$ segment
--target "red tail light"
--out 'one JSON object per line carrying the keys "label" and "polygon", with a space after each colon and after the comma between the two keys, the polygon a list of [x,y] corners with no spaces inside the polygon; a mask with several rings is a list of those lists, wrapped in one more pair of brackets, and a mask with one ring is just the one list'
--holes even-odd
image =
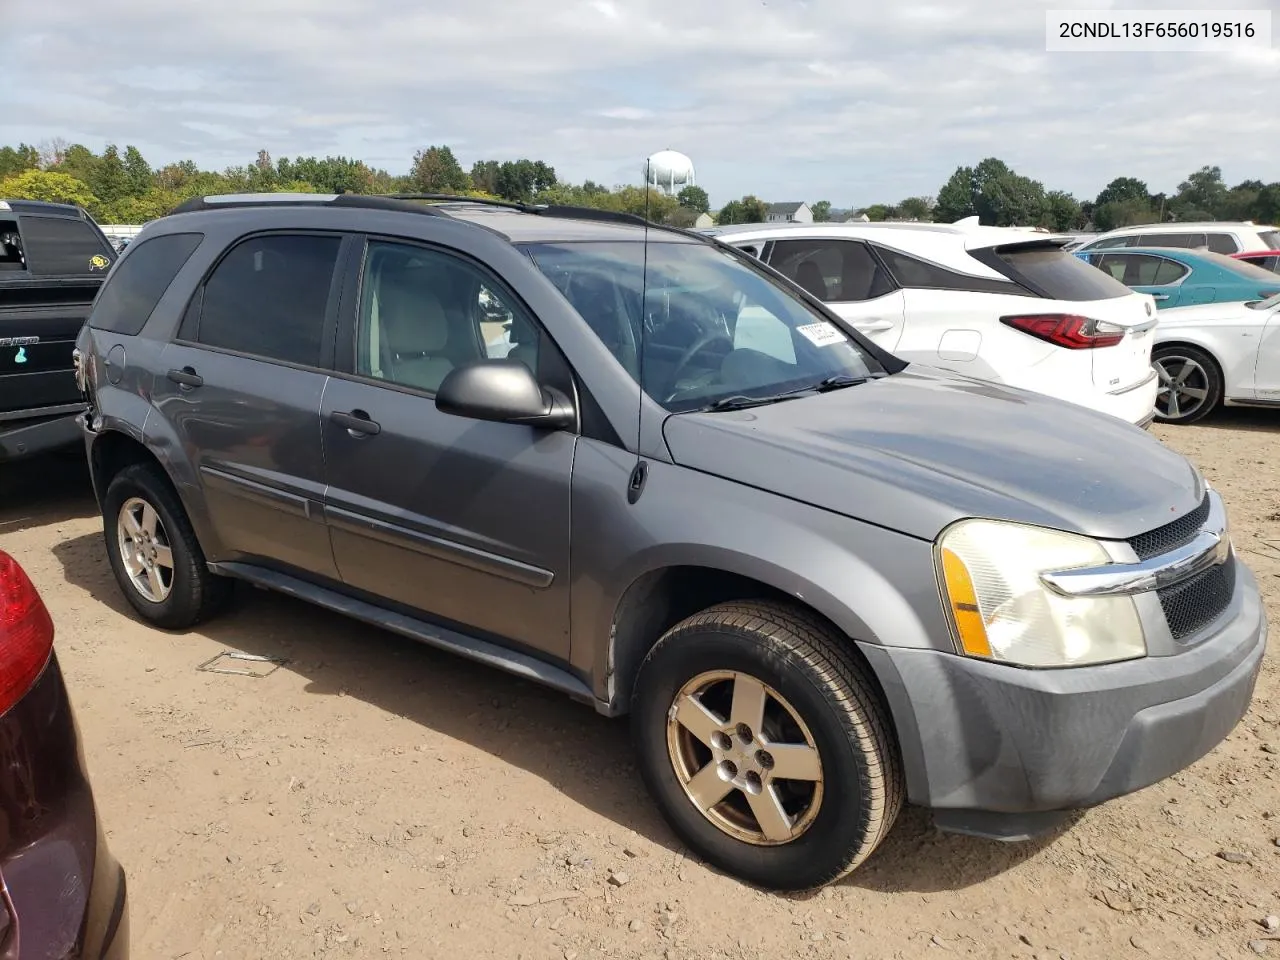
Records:
{"label": "red tail light", "polygon": [[0,714],[6,712],[26,694],[48,663],[53,648],[54,626],[49,613],[36,589],[21,566],[7,553],[0,551]]}
{"label": "red tail light", "polygon": [[1076,350],[1115,346],[1123,341],[1125,332],[1123,328],[1082,316],[1065,314],[1037,314],[1000,317],[1001,322],[1030,335],[1064,348]]}

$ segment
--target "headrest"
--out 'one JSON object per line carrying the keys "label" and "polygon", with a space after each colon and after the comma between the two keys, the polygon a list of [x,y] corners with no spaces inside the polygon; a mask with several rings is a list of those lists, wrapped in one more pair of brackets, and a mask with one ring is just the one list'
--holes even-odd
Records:
{"label": "headrest", "polygon": [[419,267],[384,269],[378,286],[379,316],[383,335],[389,349],[396,354],[437,353],[443,349],[448,339],[448,318],[439,298],[432,289],[431,272]]}

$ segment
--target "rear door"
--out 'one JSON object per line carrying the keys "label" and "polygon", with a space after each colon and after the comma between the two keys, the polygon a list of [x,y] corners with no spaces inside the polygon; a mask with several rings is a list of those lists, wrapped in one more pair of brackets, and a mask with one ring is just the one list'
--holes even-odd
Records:
{"label": "rear door", "polygon": [[151,398],[193,460],[212,524],[224,549],[222,560],[238,559],[335,580],[339,579],[323,515],[325,477],[320,408],[331,365],[340,283],[339,257],[352,241],[332,232],[282,232],[242,237],[223,254],[194,294],[174,341],[165,347]]}
{"label": "rear door", "polygon": [[780,239],[773,242],[769,254],[769,265],[827,304],[832,310],[877,344],[892,352],[903,338],[905,315],[905,300],[903,292],[880,261],[862,241],[854,239],[821,238],[817,239]]}
{"label": "rear door", "polygon": [[1280,403],[1280,307],[1275,307],[1266,312],[1265,325],[1259,338],[1259,347],[1255,363],[1254,386],[1254,397],[1259,400]]}
{"label": "rear door", "polygon": [[1033,242],[972,251],[975,256],[1051,302],[1038,305],[1038,312],[1059,312],[1100,322],[1104,327],[1124,334],[1116,345],[1090,349],[1094,386],[1110,393],[1119,393],[1143,383],[1152,377],[1151,356],[1153,333],[1157,323],[1155,303],[1150,296],[1131,290],[1108,273],[1091,266],[1053,244]]}
{"label": "rear door", "polygon": [[1160,308],[1165,308],[1199,302],[1188,297],[1189,288],[1194,282],[1191,269],[1172,259],[1152,254],[1140,253],[1101,253],[1094,256],[1094,263],[1098,268],[1131,289],[1150,295]]}

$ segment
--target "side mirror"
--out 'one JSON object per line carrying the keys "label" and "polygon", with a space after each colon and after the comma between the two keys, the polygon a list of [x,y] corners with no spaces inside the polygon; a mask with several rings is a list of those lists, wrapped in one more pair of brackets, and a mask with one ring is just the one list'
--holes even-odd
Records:
{"label": "side mirror", "polygon": [[557,390],[542,387],[527,366],[519,360],[502,359],[479,361],[453,369],[444,379],[437,392],[435,402],[437,409],[444,413],[485,421],[523,424],[551,430],[567,429],[575,424],[576,416],[571,401]]}

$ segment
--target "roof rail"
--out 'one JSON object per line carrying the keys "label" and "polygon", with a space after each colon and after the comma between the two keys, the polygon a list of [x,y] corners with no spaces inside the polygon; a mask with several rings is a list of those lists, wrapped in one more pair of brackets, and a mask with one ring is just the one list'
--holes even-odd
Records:
{"label": "roof rail", "polygon": [[442,211],[385,196],[352,194],[327,194],[292,192],[267,193],[228,194],[194,197],[169,210],[168,215],[219,209],[290,205],[317,206],[326,205],[400,211],[437,216],[448,216]]}
{"label": "roof rail", "polygon": [[440,193],[396,193],[374,195],[390,199],[406,201],[424,201],[463,203],[500,207],[530,213],[539,212],[543,209],[542,205],[538,205],[487,197],[475,197],[460,195]]}

